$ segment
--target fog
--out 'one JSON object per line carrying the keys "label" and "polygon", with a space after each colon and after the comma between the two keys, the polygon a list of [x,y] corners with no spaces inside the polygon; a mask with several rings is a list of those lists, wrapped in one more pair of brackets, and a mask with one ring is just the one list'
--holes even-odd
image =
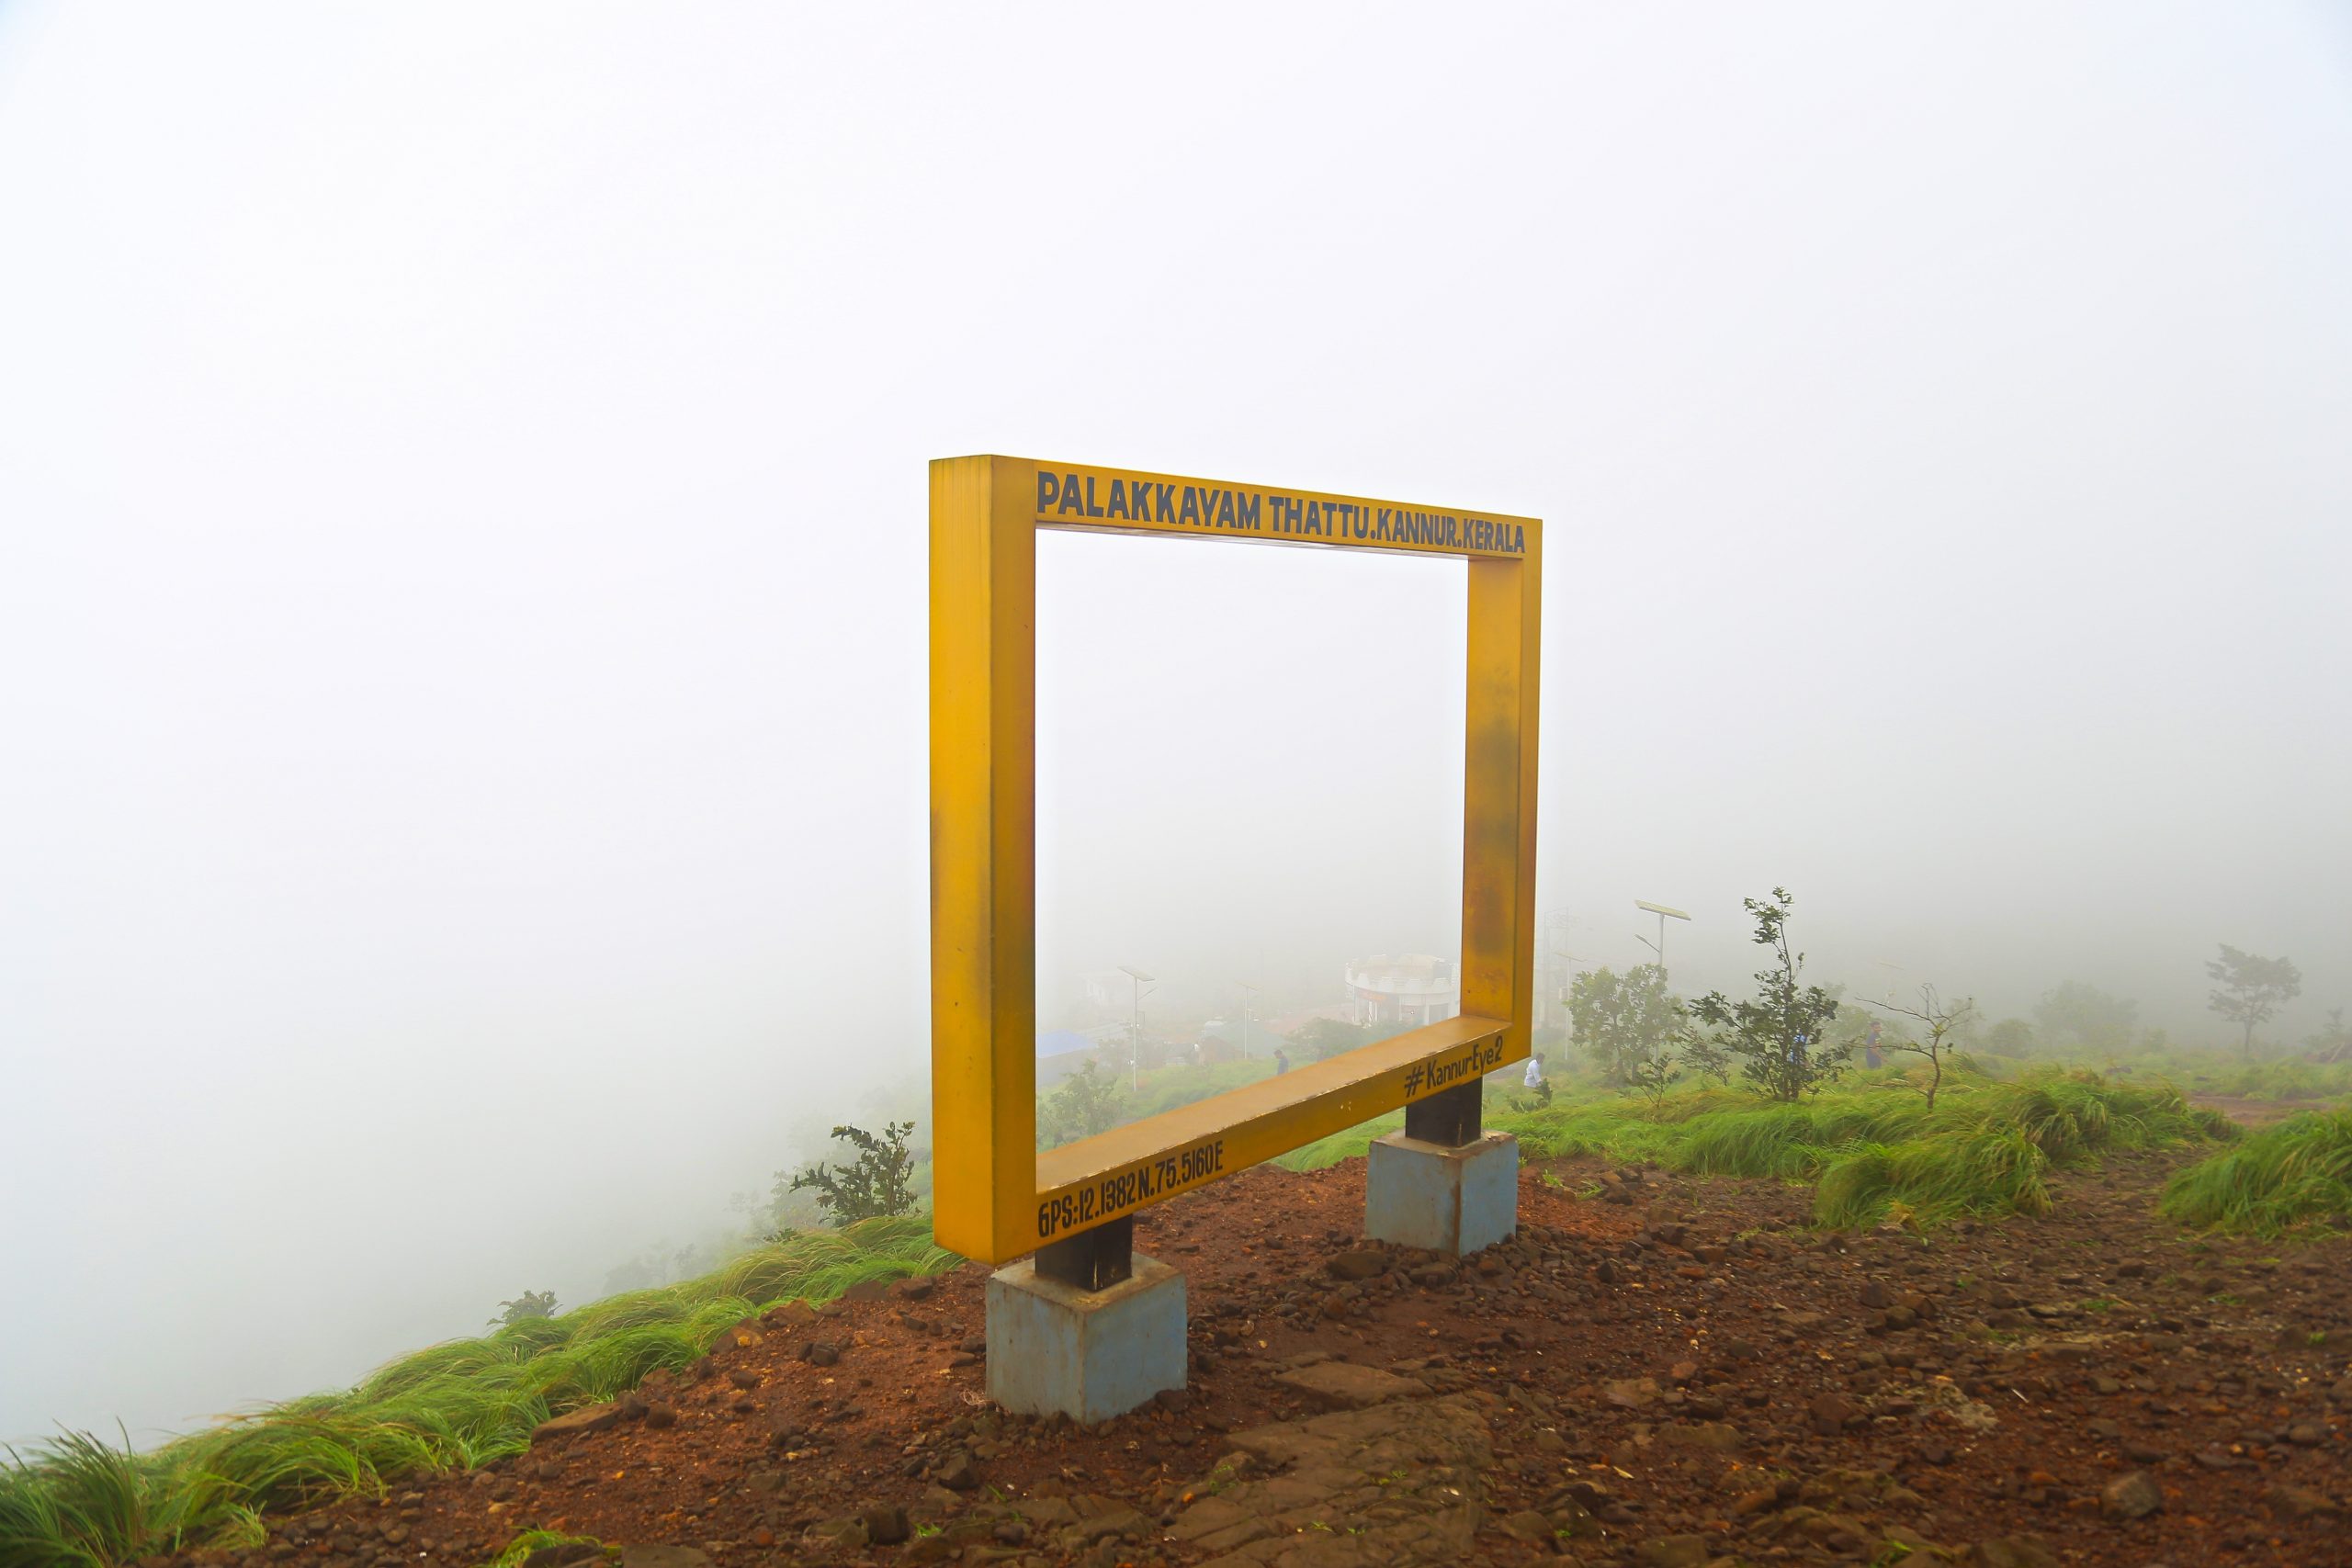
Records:
{"label": "fog", "polygon": [[[1871,991],[1928,980],[2009,1014],[2066,978],[2124,994],[2178,1040],[2222,1040],[2200,966],[2220,942],[2298,961],[2306,990],[2266,1035],[2291,1041],[2352,994],[2352,25],[2340,6],[2130,5],[2044,7],[1190,8],[1181,29],[1103,7],[0,7],[0,1438],[125,1421],[140,1441],[248,1403],[344,1384],[397,1352],[468,1331],[526,1287],[585,1301],[632,1255],[709,1234],[833,1122],[920,1099],[927,1049],[925,461],[995,450],[1544,517],[1541,905],[1581,963],[1639,963],[1637,897],[1690,910],[1668,939],[1678,989],[1736,986],[1754,966],[1738,900],[1786,885],[1815,975]],[[1266,547],[1047,536],[1040,550],[1040,1007],[1050,1020],[1083,973],[1122,964],[1156,975],[1168,1013],[1329,1005],[1348,958],[1457,943],[1464,581],[1458,565]]]}

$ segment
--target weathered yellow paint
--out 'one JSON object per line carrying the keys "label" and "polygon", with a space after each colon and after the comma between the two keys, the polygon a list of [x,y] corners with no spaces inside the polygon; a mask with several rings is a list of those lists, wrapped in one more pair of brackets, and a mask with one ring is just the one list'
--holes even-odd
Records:
{"label": "weathered yellow paint", "polygon": [[[996,456],[935,460],[931,468],[931,649],[934,1235],[943,1247],[999,1263],[1524,1058],[1532,1001],[1541,525],[1536,519]],[[1052,1151],[1035,1153],[1035,531],[1041,527],[1246,539],[1334,548],[1402,550],[1467,557],[1469,579],[1461,1016]]]}
{"label": "weathered yellow paint", "polygon": [[1530,532],[1529,555],[1522,563],[1474,558],[1469,564],[1461,989],[1462,1010],[1512,1020],[1506,1053],[1512,1061],[1527,1056],[1532,1008],[1540,597],[1540,532]]}
{"label": "weathered yellow paint", "polygon": [[1035,528],[1015,506],[1023,464],[985,456],[933,463],[931,619],[933,1200],[934,1233],[942,1246],[996,1261],[1028,1249],[1012,1244],[1027,1224],[1035,1178]]}

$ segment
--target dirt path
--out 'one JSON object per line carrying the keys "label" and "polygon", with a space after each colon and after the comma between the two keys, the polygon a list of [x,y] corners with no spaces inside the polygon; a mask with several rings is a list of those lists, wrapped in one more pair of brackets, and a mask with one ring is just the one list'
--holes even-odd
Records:
{"label": "dirt path", "polygon": [[1465,1265],[1359,1246],[1362,1162],[1307,1176],[1261,1168],[1144,1215],[1137,1245],[1188,1271],[1196,1374],[1190,1393],[1091,1431],[1001,1416],[981,1398],[979,1267],[815,1313],[785,1311],[741,1330],[704,1365],[491,1470],[287,1522],[249,1566],[464,1568],[534,1526],[634,1543],[628,1568],[740,1568],[777,1562],[1263,1563],[1293,1568],[1424,1562],[1910,1562],[2145,1564],[2352,1563],[2345,1453],[2352,1401],[2352,1248],[2340,1241],[2291,1251],[2181,1236],[2150,1210],[2167,1162],[2141,1158],[2063,1182],[2056,1213],[1918,1238],[1892,1231],[1838,1238],[1802,1230],[1807,1194],[1771,1183],[1700,1180],[1566,1163],[1527,1173],[1519,1239]]}

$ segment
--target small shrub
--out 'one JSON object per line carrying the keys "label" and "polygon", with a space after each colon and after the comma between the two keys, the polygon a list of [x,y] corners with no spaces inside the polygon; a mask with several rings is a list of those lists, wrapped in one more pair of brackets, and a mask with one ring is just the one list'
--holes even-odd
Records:
{"label": "small shrub", "polygon": [[1800,984],[1805,954],[1792,949],[1786,929],[1793,903],[1786,889],[1776,887],[1769,899],[1746,899],[1745,907],[1757,922],[1753,942],[1769,950],[1772,964],[1754,976],[1758,987],[1755,998],[1735,1000],[1714,991],[1690,1004],[1690,1012],[1715,1031],[1717,1043],[1741,1060],[1743,1075],[1753,1088],[1774,1100],[1791,1102],[1823,1090],[1843,1073],[1851,1045],[1828,1043],[1825,1032],[1838,1011],[1838,1000],[1821,987]]}
{"label": "small shrub", "polygon": [[914,1122],[888,1122],[880,1136],[849,1124],[833,1127],[832,1138],[849,1143],[860,1151],[855,1160],[838,1168],[820,1162],[792,1176],[788,1190],[812,1190],[820,1209],[838,1225],[868,1219],[893,1218],[909,1213],[916,1204],[912,1182],[914,1155],[909,1145]]}
{"label": "small shrub", "polygon": [[489,1322],[494,1326],[510,1326],[527,1320],[550,1318],[556,1314],[557,1300],[552,1291],[524,1292],[515,1299],[501,1303],[501,1312]]}

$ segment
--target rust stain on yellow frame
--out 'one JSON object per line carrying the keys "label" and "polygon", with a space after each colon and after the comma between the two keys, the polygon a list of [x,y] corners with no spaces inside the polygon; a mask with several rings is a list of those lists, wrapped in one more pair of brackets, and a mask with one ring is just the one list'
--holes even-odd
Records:
{"label": "rust stain on yellow frame", "polygon": [[[931,792],[934,1235],[942,1246],[992,1264],[1148,1205],[1525,1057],[1532,985],[1541,525],[1537,519],[1089,466],[981,455],[931,464]],[[1469,566],[1461,1016],[1039,1155],[1035,1149],[1035,533],[1040,527],[1264,541],[1307,547],[1465,556]]]}

